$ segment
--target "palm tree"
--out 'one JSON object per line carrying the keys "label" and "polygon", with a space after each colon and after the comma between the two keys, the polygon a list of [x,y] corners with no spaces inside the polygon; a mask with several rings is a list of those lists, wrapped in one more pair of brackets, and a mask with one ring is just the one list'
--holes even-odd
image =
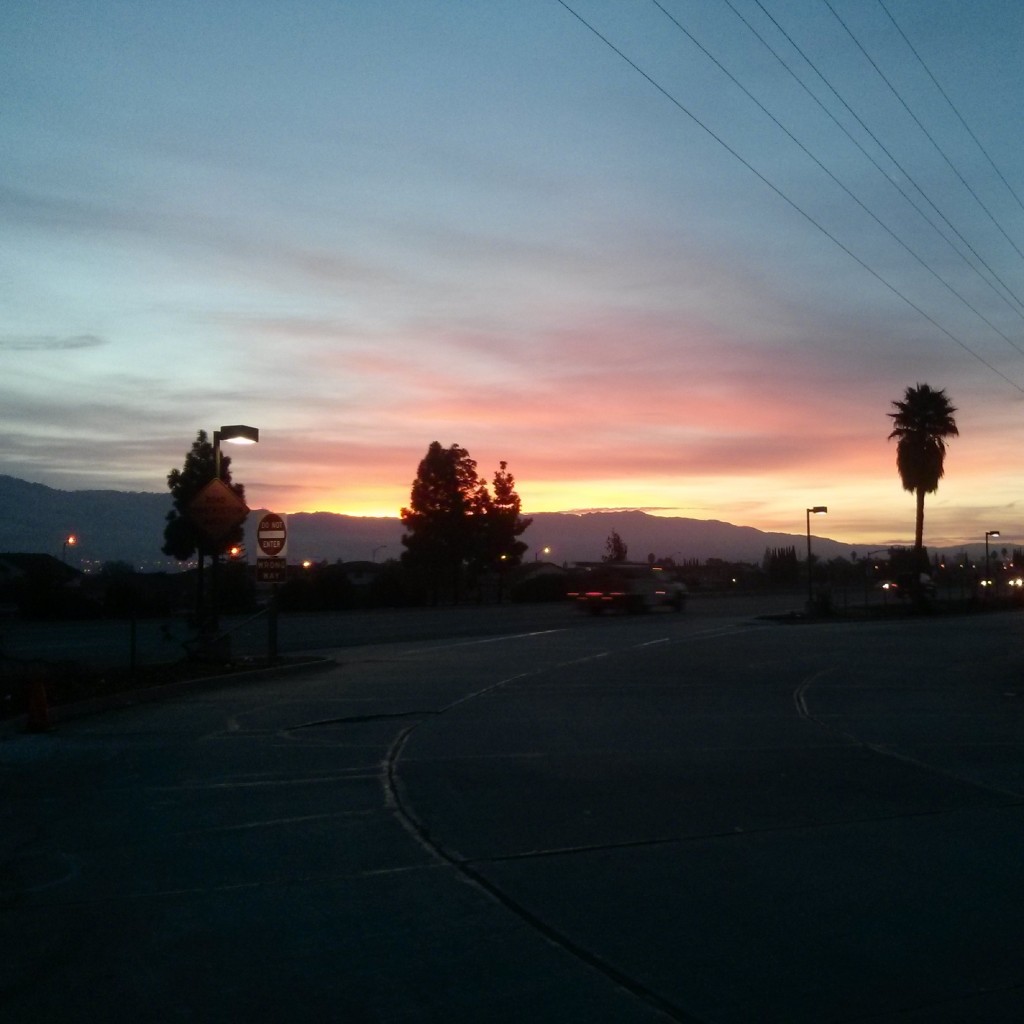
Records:
{"label": "palm tree", "polygon": [[922,562],[924,507],[925,494],[935,492],[943,475],[946,446],[945,438],[959,435],[953,414],[957,411],[951,404],[943,390],[932,390],[926,383],[907,388],[903,400],[892,403],[896,410],[887,414],[893,419],[893,428],[888,440],[897,439],[897,468],[904,489],[916,495],[915,559]]}

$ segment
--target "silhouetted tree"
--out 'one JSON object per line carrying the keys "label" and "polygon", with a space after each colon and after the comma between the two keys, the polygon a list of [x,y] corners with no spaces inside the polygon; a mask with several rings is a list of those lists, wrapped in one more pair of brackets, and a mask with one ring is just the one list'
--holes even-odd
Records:
{"label": "silhouetted tree", "polygon": [[520,563],[527,545],[518,539],[532,521],[521,516],[521,501],[515,489],[515,480],[503,460],[493,478],[493,495],[475,469],[477,464],[465,449],[455,444],[446,449],[436,441],[431,443],[413,482],[409,506],[400,510],[404,526],[402,563],[430,581],[436,601],[440,581],[449,582],[454,598],[458,599],[463,570],[467,569],[474,575],[497,572]]}
{"label": "silhouetted tree", "polygon": [[108,560],[103,563],[100,570],[100,577],[104,579],[115,579],[133,575],[136,573],[132,563],[124,560]]}
{"label": "silhouetted tree", "polygon": [[[166,479],[173,499],[173,507],[166,517],[162,552],[183,562],[198,552],[200,556],[224,552],[243,541],[244,533],[241,524],[215,544],[207,539],[194,524],[188,514],[188,506],[216,474],[214,448],[205,431],[199,430],[196,438],[186,456],[183,469],[171,469]],[[231,457],[221,454],[221,478],[244,503],[245,497],[244,485],[231,483]]]}
{"label": "silhouetted tree", "polygon": [[925,384],[907,388],[903,400],[893,402],[896,411],[888,414],[893,419],[893,428],[888,439],[897,439],[897,468],[904,489],[916,495],[916,519],[914,548],[919,566],[924,567],[923,548],[924,494],[936,491],[943,474],[947,437],[959,435],[953,413],[957,411],[951,404],[943,390],[934,390]]}
{"label": "silhouetted tree", "polygon": [[506,572],[521,563],[527,544],[517,539],[529,526],[532,520],[521,516],[521,501],[515,489],[515,480],[507,468],[507,463],[503,459],[494,475],[492,485],[494,493],[489,493],[482,481],[479,489],[483,514],[478,533],[481,558],[476,568],[486,574],[497,574],[497,595],[499,603],[504,600]]}
{"label": "silhouetted tree", "polygon": [[606,541],[606,549],[602,561],[611,563],[614,562],[626,562],[628,555],[628,547],[617,532],[613,530],[608,537]]}
{"label": "silhouetted tree", "polygon": [[419,464],[412,486],[409,506],[402,509],[400,515],[406,530],[402,537],[402,562],[413,571],[423,574],[431,581],[436,602],[440,582],[447,579],[457,601],[463,565],[477,552],[476,533],[485,511],[485,491],[476,472],[476,463],[465,449],[456,444],[444,448],[435,440]]}
{"label": "silhouetted tree", "polygon": [[521,517],[521,500],[515,489],[515,479],[508,470],[506,461],[501,461],[492,481],[492,489],[489,494],[481,482],[479,498],[483,513],[481,534],[484,568],[495,569],[500,561],[505,568],[519,565],[528,544],[517,539],[529,526],[533,519]]}
{"label": "silhouetted tree", "polygon": [[787,586],[796,585],[799,579],[799,563],[795,545],[781,548],[766,549],[762,567],[770,584],[777,586]]}
{"label": "silhouetted tree", "polygon": [[[195,525],[188,514],[188,507],[201,491],[216,475],[214,446],[205,431],[199,430],[181,469],[172,469],[167,476],[167,483],[173,499],[173,509],[167,514],[162,552],[183,562],[194,554],[198,554],[197,593],[197,607],[201,612],[203,597],[203,556],[217,557],[235,545],[243,543],[244,531],[241,524],[216,542],[209,540]],[[231,457],[221,454],[221,478],[244,503],[245,497],[244,485],[231,482]]]}

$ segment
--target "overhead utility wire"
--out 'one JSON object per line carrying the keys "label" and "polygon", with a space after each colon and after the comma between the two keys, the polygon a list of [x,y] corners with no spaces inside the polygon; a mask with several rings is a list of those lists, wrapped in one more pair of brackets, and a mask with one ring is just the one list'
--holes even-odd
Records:
{"label": "overhead utility wire", "polygon": [[878,0],[878,3],[935,86],[979,150],[984,156],[993,170],[1022,209],[1024,211],[1024,202],[996,164],[984,146],[974,133],[917,50],[906,35],[883,0]]}
{"label": "overhead utility wire", "polygon": [[1024,307],[1024,302],[964,236],[920,186],[914,178],[835,88],[828,79],[783,27],[765,7],[761,0],[753,0],[765,15],[794,48],[829,90],[892,162],[895,167],[910,181],[921,196],[950,229],[1013,299],[1018,305]]}
{"label": "overhead utility wire", "polygon": [[899,92],[862,45],[828,0],[822,1],[875,69],[878,74],[890,89],[942,158],[999,231],[1023,260],[1024,254],[949,158],[928,130],[914,113]]}
{"label": "overhead utility wire", "polygon": [[790,206],[886,288],[978,361],[1020,393],[1024,394],[1024,387],[1013,380],[986,360],[889,282],[852,251],[704,123],[680,101],[654,79],[564,0],[554,0],[658,91],[686,116]]}
{"label": "overhead utility wire", "polygon": [[[917,202],[900,183],[894,180],[867,148],[839,119],[807,85],[781,55],[735,5],[732,0],[722,0],[736,16],[782,66],[808,96],[878,171],[886,183],[898,192],[923,220],[950,248],[978,278],[1013,313],[1024,320],[1024,302],[1017,298],[961,236],[961,240],[1003,287],[1017,302],[1017,307],[978,268]],[[868,133],[901,172],[901,166],[872,133],[808,58],[778,24],[773,22],[786,37],[809,66]],[[919,193],[924,193],[904,171],[904,175],[912,182]],[[959,234],[946,220],[947,224],[954,233]]]}
{"label": "overhead utility wire", "polygon": [[876,214],[816,156],[755,96],[683,25],[657,0],[650,1],[711,61],[810,159],[835,183],[906,252],[956,298],[1005,341],[1020,354],[1024,355],[1024,349],[1009,337],[949,283]]}

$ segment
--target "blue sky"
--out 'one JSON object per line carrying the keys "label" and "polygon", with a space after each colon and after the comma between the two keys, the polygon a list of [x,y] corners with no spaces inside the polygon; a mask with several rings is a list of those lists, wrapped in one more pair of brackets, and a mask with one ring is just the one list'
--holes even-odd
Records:
{"label": "blue sky", "polygon": [[886,412],[909,384],[944,387],[959,410],[944,481],[928,503],[925,541],[937,547],[980,538],[988,528],[1024,545],[1018,464],[1024,384],[1024,218],[1020,115],[1024,93],[1024,9],[1018,3],[887,0],[518,0],[514,2],[9,2],[1,8],[3,116],[0,121],[1,472],[57,487],[160,491],[199,430],[242,421],[261,428],[261,445],[234,453],[252,507],[396,515],[430,441],[466,446],[486,476],[507,459],[528,511],[633,507],[800,533],[807,505],[830,506],[816,532],[863,545],[912,540],[914,499],[900,490]]}

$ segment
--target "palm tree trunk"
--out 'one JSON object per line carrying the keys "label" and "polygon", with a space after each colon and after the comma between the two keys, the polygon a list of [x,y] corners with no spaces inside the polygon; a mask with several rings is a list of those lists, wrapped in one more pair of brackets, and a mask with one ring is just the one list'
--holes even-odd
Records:
{"label": "palm tree trunk", "polygon": [[916,604],[923,604],[925,599],[925,591],[921,584],[921,575],[927,568],[925,560],[925,487],[918,487],[915,496],[918,501],[918,520],[914,529],[913,540],[913,575],[910,585],[910,593]]}
{"label": "palm tree trunk", "polygon": [[923,487],[916,488],[916,518],[915,541],[915,573],[920,572],[920,565],[923,561],[923,531],[925,492]]}

